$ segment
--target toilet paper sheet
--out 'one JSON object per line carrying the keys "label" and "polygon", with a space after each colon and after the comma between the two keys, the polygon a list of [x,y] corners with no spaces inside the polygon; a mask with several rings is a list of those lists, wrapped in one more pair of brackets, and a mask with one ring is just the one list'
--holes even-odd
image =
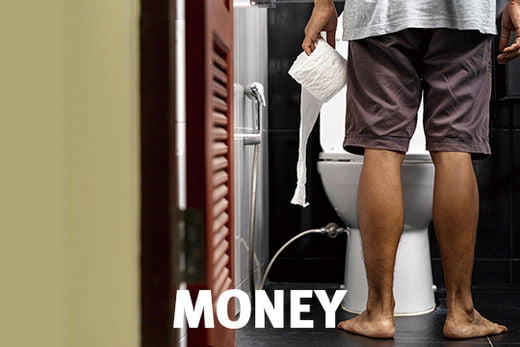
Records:
{"label": "toilet paper sheet", "polygon": [[308,57],[304,51],[296,59],[288,72],[301,86],[299,143],[297,169],[297,185],[291,203],[305,207],[309,205],[306,199],[306,192],[305,188],[307,175],[306,162],[306,153],[308,138],[317,119],[322,105],[328,101],[340,91],[346,85],[347,69],[347,63],[343,56],[322,39],[318,39],[315,50]]}

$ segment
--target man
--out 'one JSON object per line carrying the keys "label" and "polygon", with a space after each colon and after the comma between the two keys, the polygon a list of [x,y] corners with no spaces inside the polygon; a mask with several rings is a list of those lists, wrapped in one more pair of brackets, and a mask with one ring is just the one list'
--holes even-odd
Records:
{"label": "man", "polygon": [[[424,124],[427,143],[435,168],[433,208],[433,222],[442,257],[447,295],[446,300],[448,312],[442,333],[449,338],[470,338],[507,332],[507,327],[488,321],[474,309],[471,292],[471,281],[478,214],[478,188],[471,160],[489,155],[488,132],[488,107],[491,89],[491,37],[495,33],[495,0],[436,0],[420,1],[398,0],[346,0],[343,39],[349,40],[348,81],[345,149],[365,156],[359,184],[358,211],[369,290],[366,310],[355,318],[341,322],[338,327],[351,332],[371,337],[389,338],[395,335],[393,285],[393,272],[397,248],[404,221],[400,168],[416,123],[416,112],[424,92]],[[328,43],[334,47],[337,16],[332,0],[315,0],[315,6],[306,28],[302,47],[308,55],[313,51],[320,32],[325,31]],[[520,55],[520,0],[509,0],[502,17],[499,63],[507,63]],[[512,32],[516,32],[516,42],[509,45]]]}

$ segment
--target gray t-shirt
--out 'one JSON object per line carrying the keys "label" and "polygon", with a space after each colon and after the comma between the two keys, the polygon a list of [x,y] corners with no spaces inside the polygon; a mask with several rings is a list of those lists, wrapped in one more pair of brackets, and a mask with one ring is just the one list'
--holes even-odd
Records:
{"label": "gray t-shirt", "polygon": [[496,34],[496,0],[346,0],[343,18],[343,40],[354,40],[391,33],[410,28],[448,28],[464,30],[477,30],[486,34]]}

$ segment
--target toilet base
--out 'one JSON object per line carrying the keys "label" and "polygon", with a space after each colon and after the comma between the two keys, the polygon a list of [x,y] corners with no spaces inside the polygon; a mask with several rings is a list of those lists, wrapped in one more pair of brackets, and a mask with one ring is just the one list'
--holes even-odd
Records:
{"label": "toilet base", "polygon": [[[428,233],[428,228],[418,230],[404,230],[398,247],[394,272],[394,284],[393,288],[396,305],[393,313],[397,316],[410,316],[423,314],[433,311],[435,307],[434,290],[431,266]],[[368,289],[366,277],[366,272],[363,260],[361,238],[359,229],[349,229],[348,235],[345,270],[345,288],[347,292],[343,300],[342,309],[354,313],[360,313],[366,309]]]}

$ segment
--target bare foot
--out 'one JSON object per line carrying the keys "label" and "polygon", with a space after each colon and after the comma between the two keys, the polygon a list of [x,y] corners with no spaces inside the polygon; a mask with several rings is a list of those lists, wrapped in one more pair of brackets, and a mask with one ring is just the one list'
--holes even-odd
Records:
{"label": "bare foot", "polygon": [[462,339],[486,336],[500,334],[508,331],[507,327],[492,322],[483,317],[477,310],[473,309],[473,312],[466,314],[448,314],[443,330],[444,336],[448,338],[458,339]]}
{"label": "bare foot", "polygon": [[363,313],[349,320],[346,320],[338,323],[338,328],[342,329],[349,332],[369,337],[378,338],[392,338],[395,334],[395,328],[393,316],[386,316],[367,313],[365,310]]}

